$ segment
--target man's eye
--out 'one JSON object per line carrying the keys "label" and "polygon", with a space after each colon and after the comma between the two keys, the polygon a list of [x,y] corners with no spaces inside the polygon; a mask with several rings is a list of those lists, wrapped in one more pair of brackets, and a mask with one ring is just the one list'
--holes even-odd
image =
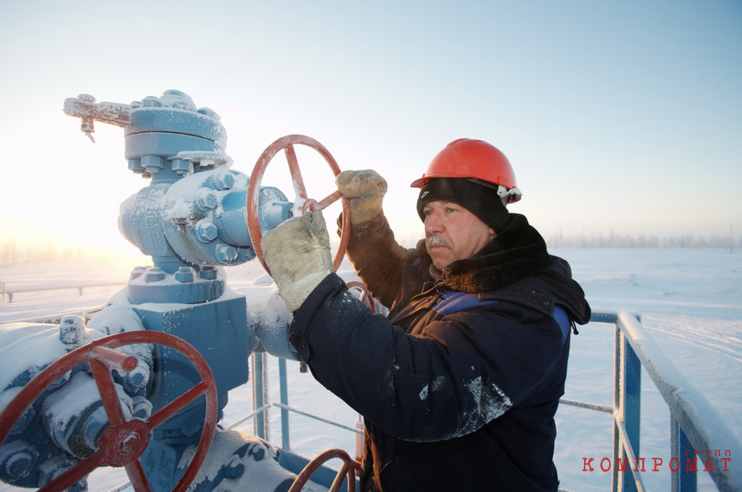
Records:
{"label": "man's eye", "polygon": [[457,210],[458,209],[451,207],[449,207],[445,210],[449,213],[456,212]]}

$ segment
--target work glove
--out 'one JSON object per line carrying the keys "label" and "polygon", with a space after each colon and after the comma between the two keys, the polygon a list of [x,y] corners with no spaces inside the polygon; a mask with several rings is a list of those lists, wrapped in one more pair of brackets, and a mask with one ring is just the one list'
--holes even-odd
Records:
{"label": "work glove", "polygon": [[376,217],[382,213],[382,202],[387,189],[387,181],[374,170],[361,170],[359,171],[344,171],[336,176],[336,183],[338,190],[345,198],[349,199],[351,212],[351,224],[360,224]]}
{"label": "work glove", "polygon": [[264,259],[288,309],[292,313],[299,309],[308,296],[323,279],[333,271],[329,242],[329,235],[321,210],[317,210],[288,220],[263,235],[261,245]]}

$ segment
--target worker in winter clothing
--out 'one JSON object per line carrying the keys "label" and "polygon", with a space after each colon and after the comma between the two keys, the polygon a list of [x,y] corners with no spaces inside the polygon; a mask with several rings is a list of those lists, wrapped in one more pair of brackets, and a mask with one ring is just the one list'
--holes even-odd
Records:
{"label": "worker in winter clothing", "polygon": [[544,240],[522,215],[508,213],[506,204],[521,198],[510,164],[500,151],[484,141],[461,139],[451,143],[434,158],[424,176],[411,185],[420,189],[416,210],[424,223],[425,238],[412,250],[397,244],[381,208],[388,183],[374,171],[346,171],[337,176],[338,190],[350,200],[351,226],[348,254],[357,272],[377,300],[390,309],[388,317],[373,313],[349,293],[343,281],[332,271],[327,230],[320,211],[289,220],[265,235],[261,243],[265,260],[289,309],[295,313],[288,337],[317,380],[364,416],[366,424],[365,447],[362,463],[361,491],[557,491],[558,476],[552,459],[556,434],[554,416],[565,384],[571,329],[590,320],[590,310],[580,286],[572,279],[567,262],[548,254]]}

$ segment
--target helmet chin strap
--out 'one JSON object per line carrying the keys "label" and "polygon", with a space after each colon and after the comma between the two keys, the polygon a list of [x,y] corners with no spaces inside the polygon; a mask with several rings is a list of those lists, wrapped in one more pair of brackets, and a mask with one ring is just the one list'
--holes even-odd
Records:
{"label": "helmet chin strap", "polygon": [[520,200],[522,196],[522,193],[517,186],[509,190],[502,185],[498,185],[498,189],[497,193],[501,198],[504,206],[510,203],[514,203]]}

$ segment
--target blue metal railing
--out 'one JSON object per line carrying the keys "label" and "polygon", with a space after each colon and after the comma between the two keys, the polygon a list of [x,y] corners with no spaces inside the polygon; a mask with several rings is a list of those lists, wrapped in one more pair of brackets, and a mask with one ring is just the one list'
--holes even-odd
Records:
{"label": "blue metal railing", "polygon": [[[594,312],[591,322],[611,323],[615,325],[614,382],[614,407],[563,400],[564,404],[612,413],[614,422],[613,439],[613,491],[646,491],[637,459],[640,455],[641,373],[642,364],[670,409],[671,439],[672,452],[670,466],[673,492],[695,492],[697,488],[697,470],[707,471],[720,491],[742,492],[742,467],[730,466],[732,455],[738,459],[742,456],[742,444],[724,422],[714,407],[689,383],[646,332],[637,316],[626,312]],[[629,465],[631,477],[626,469],[619,470],[618,462]],[[697,451],[708,451],[698,460]]]}

